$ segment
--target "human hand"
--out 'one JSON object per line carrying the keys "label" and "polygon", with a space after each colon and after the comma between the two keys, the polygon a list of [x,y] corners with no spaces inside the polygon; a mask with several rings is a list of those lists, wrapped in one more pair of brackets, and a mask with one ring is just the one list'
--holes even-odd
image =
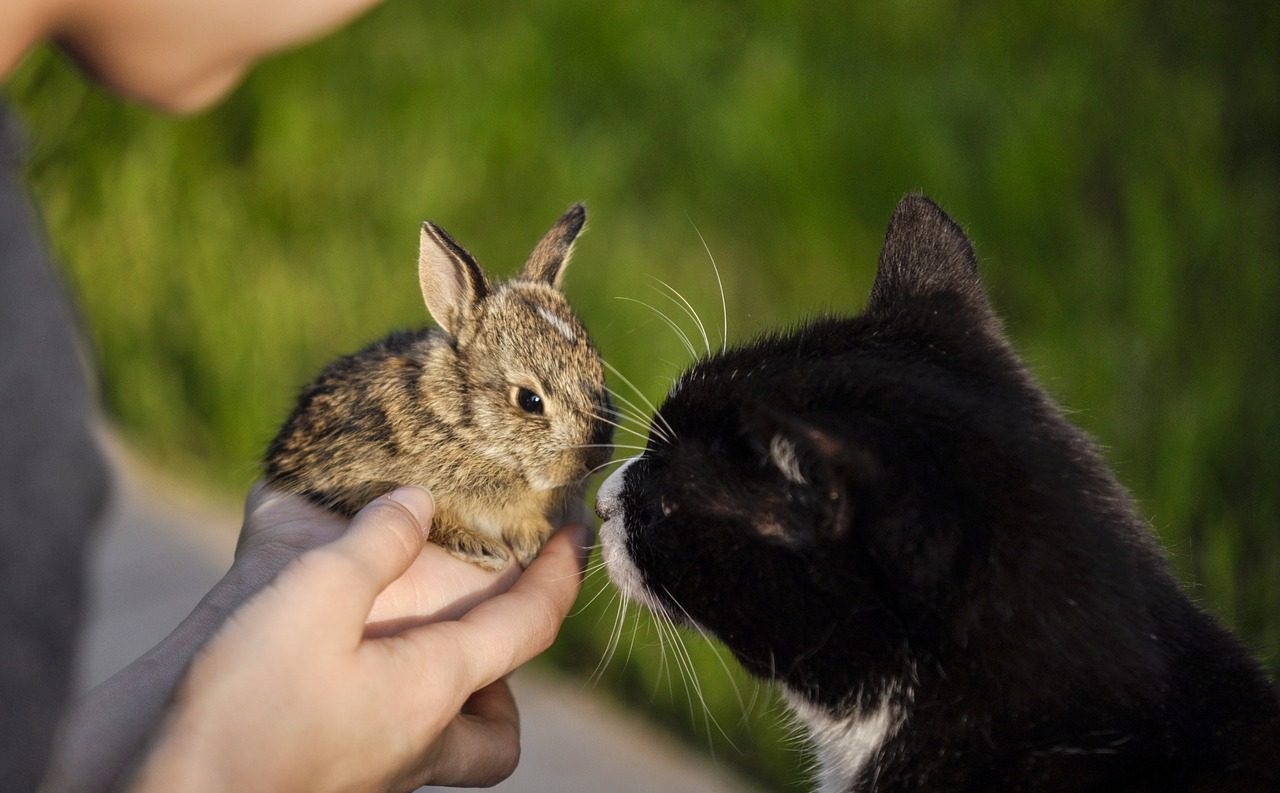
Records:
{"label": "human hand", "polygon": [[[428,542],[408,570],[379,595],[370,613],[367,635],[378,635],[396,631],[408,626],[443,619],[456,619],[478,603],[501,592],[507,591],[520,575],[520,566],[512,559],[506,568],[496,573],[462,561],[439,546]],[[547,517],[553,526],[591,526],[592,515],[584,500],[575,497],[560,505]]]}
{"label": "human hand", "polygon": [[[436,544],[427,543],[407,570],[379,594],[369,615],[369,635],[383,635],[418,624],[460,617],[476,604],[510,588],[521,571],[515,563],[496,573],[458,559]],[[245,515],[234,555],[240,580],[267,583],[301,553],[337,539],[347,527],[350,520],[316,505],[302,497],[271,489],[263,480],[254,485],[246,500]],[[553,517],[553,525],[586,524],[589,519],[582,504],[581,509]]]}
{"label": "human hand", "polygon": [[366,636],[365,625],[376,599],[420,558],[433,506],[424,491],[404,487],[362,509],[341,538],[300,555],[271,585],[236,612],[195,661],[172,706],[171,714],[137,779],[134,790],[408,790],[425,783],[477,785],[494,783],[510,773],[519,754],[515,704],[501,678],[551,644],[579,589],[585,528],[559,532],[507,592],[484,601],[459,618],[412,627],[390,636]]}

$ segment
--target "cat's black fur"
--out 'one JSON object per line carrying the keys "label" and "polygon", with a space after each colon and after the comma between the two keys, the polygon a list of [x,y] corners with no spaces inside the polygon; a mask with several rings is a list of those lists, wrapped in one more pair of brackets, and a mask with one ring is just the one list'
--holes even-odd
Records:
{"label": "cat's black fur", "polygon": [[[1280,791],[1280,704],[1276,692],[1237,640],[1181,592],[1147,526],[1093,444],[1034,382],[1007,341],[981,285],[971,245],[959,227],[928,199],[912,196],[894,212],[867,310],[861,316],[819,320],[698,362],[676,383],[654,424],[646,452],[601,490],[602,539],[613,576],[633,594],[715,634],[754,674],[779,681],[804,711],[836,725],[879,712],[889,725],[860,763],[825,769],[823,788],[865,791]],[[841,755],[829,745],[819,759]]]}

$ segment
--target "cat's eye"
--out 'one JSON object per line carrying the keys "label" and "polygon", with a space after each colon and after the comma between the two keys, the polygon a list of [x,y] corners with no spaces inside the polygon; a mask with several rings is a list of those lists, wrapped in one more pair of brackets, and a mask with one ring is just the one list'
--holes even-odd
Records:
{"label": "cat's eye", "polygon": [[516,404],[524,411],[531,414],[540,415],[544,413],[545,405],[541,396],[529,389],[521,387],[516,390]]}

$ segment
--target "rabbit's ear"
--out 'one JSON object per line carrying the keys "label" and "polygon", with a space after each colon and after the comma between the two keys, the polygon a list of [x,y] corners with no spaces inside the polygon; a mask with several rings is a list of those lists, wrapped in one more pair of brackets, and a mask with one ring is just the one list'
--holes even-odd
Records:
{"label": "rabbit's ear", "polygon": [[586,210],[582,204],[576,203],[567,210],[544,236],[532,252],[521,273],[522,278],[544,282],[558,289],[561,284],[565,268],[568,263],[572,253],[574,241],[580,233],[586,221]]}
{"label": "rabbit's ear", "polygon": [[439,326],[451,335],[455,335],[478,304],[489,292],[488,281],[475,259],[439,226],[428,221],[423,223],[420,238],[419,269],[420,286],[428,310]]}

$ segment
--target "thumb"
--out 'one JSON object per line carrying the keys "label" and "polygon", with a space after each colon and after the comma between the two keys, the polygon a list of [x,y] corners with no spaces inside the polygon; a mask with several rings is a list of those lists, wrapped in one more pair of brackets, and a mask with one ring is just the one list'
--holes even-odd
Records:
{"label": "thumb", "polygon": [[357,514],[344,534],[321,550],[338,562],[336,577],[342,580],[330,582],[347,590],[342,602],[354,612],[362,624],[379,593],[407,570],[422,549],[429,531],[435,507],[433,498],[427,490],[406,485],[372,501]]}

